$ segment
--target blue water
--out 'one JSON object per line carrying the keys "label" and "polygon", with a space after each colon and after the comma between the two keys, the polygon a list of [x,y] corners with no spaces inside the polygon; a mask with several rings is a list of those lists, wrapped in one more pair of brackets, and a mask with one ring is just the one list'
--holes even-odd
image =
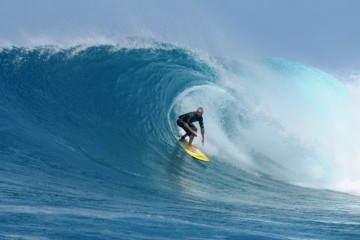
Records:
{"label": "blue water", "polygon": [[[346,87],[334,78],[320,70],[302,64],[279,59],[260,60],[252,63],[229,59],[213,58],[165,43],[153,43],[146,47],[113,45],[85,46],[63,49],[53,46],[28,49],[15,47],[0,50],[0,239],[360,239],[360,199],[357,185],[359,164],[356,146],[357,118],[350,107],[354,100]],[[187,156],[179,146],[174,136],[179,132],[175,124],[176,116],[182,113],[195,110],[199,106],[204,106],[205,142],[203,149],[211,161],[204,164]],[[194,143],[201,146],[198,138]]]}

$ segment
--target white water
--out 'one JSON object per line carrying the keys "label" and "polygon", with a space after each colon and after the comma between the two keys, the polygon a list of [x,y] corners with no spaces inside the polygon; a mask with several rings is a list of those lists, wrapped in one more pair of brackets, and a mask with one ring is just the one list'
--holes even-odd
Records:
{"label": "white water", "polygon": [[[239,168],[259,171],[286,182],[307,187],[328,189],[355,194],[360,194],[360,143],[359,139],[360,133],[358,107],[359,103],[354,96],[355,90],[349,91],[348,87],[333,77],[317,69],[292,62],[276,59],[272,64],[266,63],[246,63],[222,66],[214,64],[219,75],[219,81],[215,84],[194,87],[186,90],[174,101],[175,112],[179,114],[195,110],[199,105],[205,108],[204,119],[206,131],[206,139],[204,149],[206,153],[228,162]],[[199,136],[194,143],[201,145]]]}

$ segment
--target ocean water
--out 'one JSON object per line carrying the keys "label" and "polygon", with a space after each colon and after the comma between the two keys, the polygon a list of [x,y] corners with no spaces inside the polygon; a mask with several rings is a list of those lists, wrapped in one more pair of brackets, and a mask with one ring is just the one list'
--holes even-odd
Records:
{"label": "ocean water", "polygon": [[[211,57],[166,43],[152,42],[147,44],[78,46],[64,49],[54,46],[42,46],[31,48],[3,48],[0,53],[0,239],[360,239],[360,170],[358,101],[345,84],[319,69],[283,59],[265,59],[251,62]],[[208,155],[210,162],[205,163],[197,161],[185,154],[174,136],[180,132],[175,123],[178,115],[195,109],[200,106],[204,107],[205,144],[202,148],[199,137],[194,142]]]}

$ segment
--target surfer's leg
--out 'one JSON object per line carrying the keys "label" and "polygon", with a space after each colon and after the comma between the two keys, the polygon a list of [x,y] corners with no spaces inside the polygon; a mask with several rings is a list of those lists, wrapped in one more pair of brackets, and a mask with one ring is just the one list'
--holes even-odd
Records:
{"label": "surfer's leg", "polygon": [[[188,145],[190,148],[192,145],[193,140],[195,136],[196,135],[191,134],[189,134],[190,137]],[[197,132],[197,128],[192,124],[190,123],[189,125],[192,130],[196,132]]]}
{"label": "surfer's leg", "polygon": [[189,136],[187,132],[186,134],[180,137],[180,138],[181,141],[185,141],[185,139],[188,135]]}
{"label": "surfer's leg", "polygon": [[[181,136],[180,137],[180,141],[185,141],[185,139],[188,135],[189,136],[193,134],[186,128],[184,124],[186,123],[184,122],[180,119],[177,120],[177,125],[180,127],[186,132],[185,135]],[[189,122],[190,129],[191,127],[194,131],[194,127],[196,132],[196,129],[194,125],[190,123]]]}
{"label": "surfer's leg", "polygon": [[188,131],[185,127],[184,124],[184,122],[180,119],[177,120],[177,125],[183,129],[185,129],[183,130],[187,133],[183,136],[180,135],[179,138],[180,136],[180,141],[185,141],[186,136],[189,136]]}
{"label": "surfer's leg", "polygon": [[188,147],[191,147],[192,145],[193,140],[195,136],[196,135],[191,135],[189,139]]}

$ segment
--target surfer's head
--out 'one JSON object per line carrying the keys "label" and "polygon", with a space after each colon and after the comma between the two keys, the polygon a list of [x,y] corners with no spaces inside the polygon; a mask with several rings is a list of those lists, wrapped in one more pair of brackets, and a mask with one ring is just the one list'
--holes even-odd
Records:
{"label": "surfer's head", "polygon": [[198,117],[201,117],[204,111],[202,107],[200,107],[197,109],[197,113]]}

